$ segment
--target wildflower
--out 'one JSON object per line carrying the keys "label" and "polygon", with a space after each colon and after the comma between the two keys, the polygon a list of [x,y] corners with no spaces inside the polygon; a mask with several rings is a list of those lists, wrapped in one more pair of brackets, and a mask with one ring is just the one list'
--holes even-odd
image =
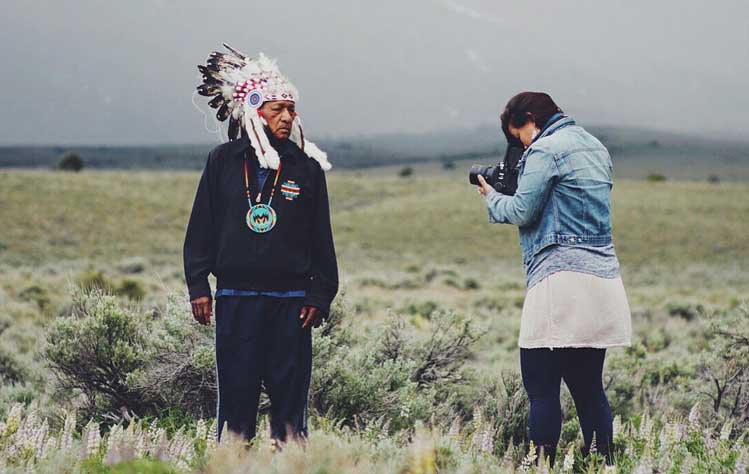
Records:
{"label": "wildflower", "polygon": [[612,426],[613,430],[613,438],[617,438],[618,435],[621,434],[622,429],[622,425],[620,416],[618,415],[614,418]]}
{"label": "wildflower", "polygon": [[60,449],[65,450],[70,450],[72,447],[73,437],[73,433],[75,428],[76,422],[76,416],[75,412],[69,411],[66,412],[66,416],[64,424],[63,431],[60,438]]}
{"label": "wildflower", "polygon": [[453,420],[450,427],[448,434],[449,438],[455,442],[459,445],[460,443],[460,419],[456,416]]}
{"label": "wildflower", "polygon": [[699,428],[700,422],[699,402],[697,402],[690,411],[688,418],[691,428]]}
{"label": "wildflower", "polygon": [[642,439],[648,444],[652,438],[654,423],[653,419],[646,413],[645,413],[642,418],[640,425],[639,436]]}
{"label": "wildflower", "polygon": [[204,419],[200,418],[202,419],[199,419],[196,425],[195,438],[197,440],[205,440],[206,437],[208,433],[208,428]]}
{"label": "wildflower", "polygon": [[162,461],[168,461],[168,452],[169,446],[166,437],[166,433],[163,429],[159,429],[156,433],[158,437],[152,440],[151,452],[151,456],[156,459]]}
{"label": "wildflower", "polygon": [[34,439],[35,455],[38,458],[42,458],[46,440],[49,430],[49,426],[46,418],[42,425],[34,432],[33,439]]}
{"label": "wildflower", "polygon": [[532,466],[536,463],[537,458],[536,448],[532,440],[530,441],[528,453],[527,454],[522,461],[520,467],[521,472],[526,473],[530,473]]}
{"label": "wildflower", "polygon": [[692,457],[691,453],[687,452],[687,454],[683,461],[680,469],[680,473],[683,474],[688,474],[692,472],[692,469],[694,465],[694,461]]}
{"label": "wildflower", "polygon": [[635,468],[632,472],[635,474],[653,474],[653,467],[651,459],[649,457],[645,456]]}
{"label": "wildflower", "polygon": [[503,466],[507,465],[511,466],[513,465],[512,460],[512,456],[515,449],[515,447],[513,438],[511,438],[509,443],[503,455],[502,462]]}
{"label": "wildflower", "polygon": [[217,431],[217,419],[214,419],[209,430],[208,434],[206,438],[206,446],[208,450],[212,449],[216,447],[218,438]]}
{"label": "wildflower", "polygon": [[717,442],[713,435],[712,431],[708,429],[704,429],[704,437],[705,443],[709,450],[711,451],[715,450],[717,446]]}
{"label": "wildflower", "polygon": [[55,437],[50,436],[45,443],[40,456],[39,457],[40,459],[44,459],[50,456],[51,453],[56,449],[57,445]]}
{"label": "wildflower", "polygon": [[728,441],[733,430],[733,424],[731,420],[728,420],[723,426],[721,430],[719,438],[723,441]]}
{"label": "wildflower", "polygon": [[734,474],[749,474],[749,459],[746,451],[743,451],[738,457],[735,464],[734,469]]}
{"label": "wildflower", "polygon": [[572,472],[574,465],[574,444],[570,443],[570,444],[564,458],[562,466],[562,472]]}
{"label": "wildflower", "polygon": [[135,454],[136,458],[141,458],[145,457],[147,450],[147,445],[146,434],[142,432],[139,432],[136,439],[135,448]]}
{"label": "wildflower", "polygon": [[149,426],[148,431],[148,435],[150,440],[153,440],[158,438],[158,419],[154,419]]}
{"label": "wildflower", "polygon": [[101,439],[100,428],[98,423],[91,422],[88,426],[86,432],[84,458],[87,458],[94,455],[99,452],[101,445]]}
{"label": "wildflower", "polygon": [[491,430],[485,429],[482,437],[481,444],[480,448],[482,452],[489,453],[493,452],[494,445],[493,434]]}
{"label": "wildflower", "polygon": [[480,409],[477,407],[475,407],[473,413],[473,421],[474,429],[477,433],[482,427],[482,415]]}

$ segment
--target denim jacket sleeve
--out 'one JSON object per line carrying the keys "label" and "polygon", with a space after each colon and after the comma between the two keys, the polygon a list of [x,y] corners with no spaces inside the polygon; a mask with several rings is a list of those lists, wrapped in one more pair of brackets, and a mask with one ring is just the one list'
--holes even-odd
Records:
{"label": "denim jacket sleeve", "polygon": [[517,192],[512,196],[503,195],[493,190],[486,196],[486,202],[490,223],[507,223],[522,226],[530,224],[537,218],[547,201],[552,184],[558,176],[558,170],[552,154],[540,149],[532,149],[525,158],[525,162],[523,171],[519,178]]}

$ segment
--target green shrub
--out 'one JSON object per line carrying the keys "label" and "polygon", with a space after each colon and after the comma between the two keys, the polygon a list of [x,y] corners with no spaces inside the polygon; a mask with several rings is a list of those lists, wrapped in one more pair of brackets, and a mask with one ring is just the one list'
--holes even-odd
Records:
{"label": "green shrub", "polygon": [[480,284],[477,279],[472,278],[468,278],[464,280],[463,288],[467,290],[473,290],[480,289]]}
{"label": "green shrub", "polygon": [[19,293],[19,299],[36,304],[40,311],[44,311],[49,305],[51,301],[46,289],[36,285],[31,286],[26,288]]}
{"label": "green shrub", "polygon": [[663,182],[667,180],[666,176],[662,174],[656,173],[650,173],[646,178],[647,181],[652,182]]}
{"label": "green shrub", "polygon": [[414,173],[413,167],[407,166],[402,168],[401,168],[398,174],[400,177],[404,178],[412,176]]}
{"label": "green shrub", "polygon": [[740,430],[749,429],[749,306],[743,306],[731,310],[725,314],[712,314],[708,323],[708,333],[707,350],[702,356],[698,369],[698,373],[704,385],[701,391],[707,394],[712,411],[711,415],[716,423],[722,423],[730,420]]}
{"label": "green shrub", "polygon": [[66,171],[78,172],[82,170],[84,166],[84,162],[82,158],[77,154],[72,152],[67,152],[60,157],[58,161],[58,169]]}
{"label": "green shrub", "polygon": [[195,418],[207,418],[215,415],[217,384],[215,370],[215,357],[213,327],[196,324],[186,309],[188,307],[172,297],[164,314],[156,320],[149,340],[150,350],[152,354],[147,363],[136,371],[131,378],[131,386],[144,398],[158,408],[155,415],[164,410],[187,414]]}
{"label": "green shrub", "polygon": [[666,305],[666,309],[670,315],[680,317],[687,321],[691,321],[697,318],[699,314],[704,313],[705,309],[703,305],[699,304],[695,304],[678,302],[670,302]]}
{"label": "green shrub", "polygon": [[4,348],[0,347],[0,384],[15,384],[24,382],[27,378],[28,374],[27,370],[17,359],[7,352]]}
{"label": "green shrub", "polygon": [[384,328],[364,341],[355,344],[345,322],[348,311],[339,306],[334,312],[336,323],[313,340],[313,367],[310,405],[313,412],[337,420],[348,426],[379,426],[388,431],[399,430],[410,427],[418,420],[427,420],[435,413],[445,415],[451,412],[451,404],[459,395],[459,386],[465,379],[464,363],[470,354],[470,347],[478,337],[470,322],[456,315],[436,312],[431,321],[429,335],[420,339],[408,335],[404,319],[400,316],[391,316]]}
{"label": "green shrub", "polygon": [[141,273],[145,270],[146,264],[145,260],[140,257],[132,257],[134,258],[129,258],[122,261],[117,265],[118,270],[123,273],[128,274],[136,274]]}
{"label": "green shrub", "polygon": [[474,301],[473,306],[478,309],[483,309],[495,312],[498,312],[502,310],[506,307],[507,303],[506,299],[495,297],[483,297]]}
{"label": "green shrub", "polygon": [[85,397],[90,414],[121,414],[124,410],[140,414],[147,412],[148,404],[129,384],[129,379],[135,371],[144,367],[153,353],[148,340],[149,320],[121,306],[114,297],[96,289],[75,294],[75,308],[72,316],[57,319],[52,325],[48,333],[44,357],[57,376],[62,389],[79,392]]}
{"label": "green shrub", "polygon": [[429,300],[421,302],[412,302],[404,306],[401,310],[402,313],[412,315],[419,315],[428,318],[440,307],[436,302]]}
{"label": "green shrub", "polygon": [[106,293],[114,293],[115,285],[101,271],[93,270],[87,270],[79,275],[76,280],[76,285],[81,288],[84,292],[94,290],[101,290]]}
{"label": "green shrub", "polygon": [[498,379],[492,379],[479,390],[479,404],[473,416],[474,430],[478,432],[488,429],[492,435],[496,454],[502,455],[511,443],[524,443],[527,438],[527,424],[529,409],[529,402],[522,384],[520,376],[514,372],[504,371]]}
{"label": "green shrub", "polygon": [[125,411],[141,416],[156,416],[164,411],[174,411],[204,417],[215,415],[216,390],[212,328],[196,325],[182,304],[172,301],[165,312],[156,318],[124,307],[115,297],[97,289],[81,291],[75,295],[70,316],[58,318],[49,330],[44,356],[52,370],[57,374],[61,388],[85,396],[90,415],[107,415],[116,419]]}
{"label": "green shrub", "polygon": [[141,300],[145,297],[146,292],[141,283],[135,280],[129,279],[125,279],[118,286],[115,291],[118,296],[123,296],[128,298],[132,300]]}
{"label": "green shrub", "polygon": [[0,335],[1,335],[10,327],[12,323],[12,319],[9,316],[0,314]]}

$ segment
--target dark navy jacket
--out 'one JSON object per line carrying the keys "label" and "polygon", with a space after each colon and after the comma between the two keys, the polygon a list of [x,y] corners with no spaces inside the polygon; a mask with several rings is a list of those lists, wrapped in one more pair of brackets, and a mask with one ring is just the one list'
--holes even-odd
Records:
{"label": "dark navy jacket", "polygon": [[[191,299],[211,295],[208,277],[211,273],[217,277],[217,289],[273,291],[306,291],[305,305],[314,306],[326,314],[338,288],[338,272],[331,227],[325,174],[317,162],[309,158],[290,140],[272,143],[281,157],[281,172],[272,202],[278,218],[275,227],[267,233],[255,233],[245,224],[249,206],[246,196],[243,166],[246,154],[250,160],[250,187],[253,199],[257,196],[255,155],[247,136],[218,146],[211,151],[198,186],[184,242],[184,262],[186,281]],[[276,171],[271,171],[263,186],[261,203],[268,204]],[[291,193],[282,193],[283,184],[295,190]]]}

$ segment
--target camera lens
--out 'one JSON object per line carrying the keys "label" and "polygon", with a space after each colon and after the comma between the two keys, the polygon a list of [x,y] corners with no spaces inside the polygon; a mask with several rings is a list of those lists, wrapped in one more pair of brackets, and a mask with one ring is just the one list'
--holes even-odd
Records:
{"label": "camera lens", "polygon": [[489,166],[485,166],[477,164],[473,164],[469,172],[469,183],[475,185],[479,185],[478,177],[479,175],[483,176],[486,181],[491,185],[491,179],[493,172],[493,167]]}

